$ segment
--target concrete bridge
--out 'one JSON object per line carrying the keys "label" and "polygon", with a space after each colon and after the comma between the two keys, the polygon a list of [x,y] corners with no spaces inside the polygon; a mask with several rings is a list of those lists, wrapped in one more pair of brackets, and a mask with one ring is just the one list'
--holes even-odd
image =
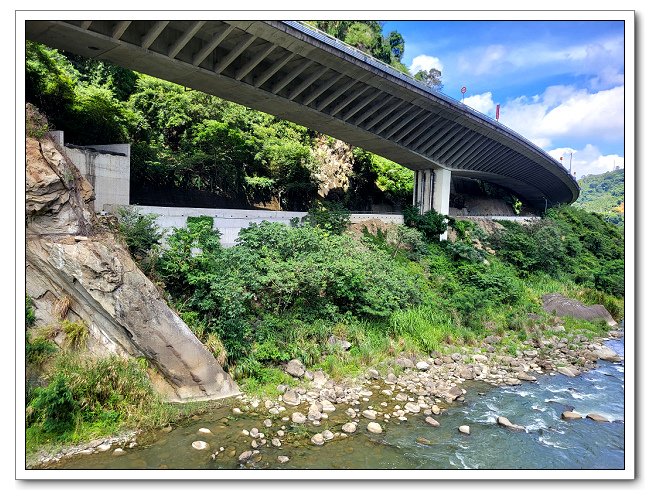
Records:
{"label": "concrete bridge", "polygon": [[451,175],[485,180],[512,190],[530,205],[538,208],[575,201],[579,193],[578,184],[562,165],[522,136],[480,113],[431,89],[385,64],[323,33],[296,22],[270,21],[206,21],[124,20],[66,21],[26,21],[26,35],[29,39],[84,56],[104,60],[233,101],[317,130],[390,159],[415,171],[413,202],[423,211],[432,209],[448,215]]}

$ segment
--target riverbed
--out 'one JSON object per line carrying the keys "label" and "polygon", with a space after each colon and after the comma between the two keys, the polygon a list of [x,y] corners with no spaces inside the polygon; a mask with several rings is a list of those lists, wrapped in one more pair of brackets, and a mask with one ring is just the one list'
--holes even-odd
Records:
{"label": "riverbed", "polygon": [[[340,435],[342,425],[351,420],[341,405],[316,427],[310,423],[296,424],[287,418],[291,411],[267,421],[268,427],[262,422],[269,417],[262,406],[239,415],[232,412],[237,400],[174,429],[161,430],[138,438],[139,444],[117,456],[110,451],[96,453],[48,465],[49,469],[236,469],[240,468],[263,469],[624,469],[624,361],[615,363],[599,360],[595,368],[576,377],[569,377],[556,373],[537,376],[537,381],[515,386],[496,387],[480,382],[466,383],[464,401],[451,403],[442,414],[435,416],[440,425],[436,428],[426,423],[424,414],[411,415],[405,420],[381,421],[383,433],[374,434],[365,430],[369,420],[360,415],[357,432]],[[362,406],[382,409],[395,402],[381,396],[381,386],[374,385],[373,395]],[[564,421],[561,416],[567,409],[583,415],[597,413],[609,421],[599,422],[586,418]],[[321,446],[312,445],[310,437],[327,429],[337,436]],[[606,341],[606,345],[622,357],[624,352],[624,338]],[[525,429],[517,431],[500,426],[495,422],[500,415]],[[191,445],[197,441],[207,443],[206,449],[198,450]],[[462,425],[470,426],[470,434],[461,434],[458,429]],[[244,451],[252,451],[252,455],[244,462],[239,458]],[[256,448],[251,446],[250,430],[254,432]],[[277,457],[285,457],[289,460],[281,464]]]}

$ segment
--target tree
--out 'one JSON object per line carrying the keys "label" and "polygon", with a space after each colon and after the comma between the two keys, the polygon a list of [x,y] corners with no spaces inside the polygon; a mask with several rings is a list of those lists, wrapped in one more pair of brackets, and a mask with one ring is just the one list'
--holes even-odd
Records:
{"label": "tree", "polygon": [[397,61],[401,61],[404,53],[405,47],[405,41],[403,37],[400,33],[396,31],[392,31],[388,36],[388,40],[391,52],[392,57],[396,59]]}
{"label": "tree", "polygon": [[442,74],[441,71],[435,68],[431,68],[429,71],[421,70],[417,72],[414,76],[415,79],[421,81],[426,85],[436,90],[441,90],[443,86],[441,78]]}

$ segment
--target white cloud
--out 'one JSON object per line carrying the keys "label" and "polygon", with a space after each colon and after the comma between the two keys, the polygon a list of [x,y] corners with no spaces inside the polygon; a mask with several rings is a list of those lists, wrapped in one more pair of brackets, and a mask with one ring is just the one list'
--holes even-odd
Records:
{"label": "white cloud", "polygon": [[623,118],[624,102],[624,87],[620,86],[610,89],[591,93],[584,89],[579,90],[569,86],[553,86],[547,88],[541,98],[528,98],[524,96],[509,101],[501,106],[501,122],[544,148],[550,147],[556,139],[581,138],[594,142],[619,140],[623,138],[624,122]]}
{"label": "white cloud", "polygon": [[480,94],[472,95],[464,99],[463,103],[468,106],[487,115],[494,116],[495,104],[493,101],[491,92],[487,92]]}
{"label": "white cloud", "polygon": [[[624,157],[615,154],[603,155],[598,147],[588,143],[582,150],[577,150],[567,147],[562,147],[553,149],[547,152],[554,158],[558,160],[562,157],[562,163],[568,169],[570,164],[572,172],[575,172],[577,177],[581,178],[589,174],[598,174],[614,170],[616,166],[624,169]],[[574,153],[572,159],[570,153]]]}
{"label": "white cloud", "polygon": [[422,54],[415,57],[412,62],[409,68],[411,74],[415,74],[421,70],[428,71],[433,68],[435,68],[442,72],[443,69],[443,65],[439,58],[423,54]]}

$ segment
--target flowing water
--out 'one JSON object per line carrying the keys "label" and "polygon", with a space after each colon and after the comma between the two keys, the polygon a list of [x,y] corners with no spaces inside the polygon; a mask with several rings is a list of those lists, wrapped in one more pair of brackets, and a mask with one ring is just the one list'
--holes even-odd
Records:
{"label": "flowing water", "polygon": [[[85,456],[64,462],[54,467],[70,469],[231,469],[243,467],[262,469],[618,469],[624,468],[624,364],[599,361],[596,369],[574,378],[558,375],[539,375],[537,383],[525,383],[519,386],[496,388],[482,384],[466,385],[465,403],[453,405],[436,419],[442,424],[437,429],[426,425],[423,415],[411,415],[406,422],[380,422],[385,432],[376,436],[365,431],[366,420],[361,417],[358,431],[344,439],[336,439],[318,447],[309,443],[310,436],[329,427],[336,432],[347,419],[341,407],[321,427],[297,426],[276,420],[270,430],[261,425],[267,414],[232,415],[230,408],[225,407],[166,433],[161,431],[147,439],[148,444],[129,449],[125,455],[116,457],[107,452]],[[238,454],[250,449],[251,438],[241,434],[243,429],[259,428],[270,441],[283,424],[286,429],[281,448],[265,447],[245,466],[238,464]],[[560,414],[569,408],[581,414],[598,413],[612,422],[600,423],[587,419],[563,421]],[[496,417],[507,416],[511,422],[525,427],[525,431],[512,431],[496,424]],[[623,356],[624,339],[607,341],[608,346]],[[193,449],[191,443],[196,440],[206,441],[211,448],[200,451]],[[459,425],[470,425],[471,435],[465,435],[458,432]],[[277,463],[277,455],[290,456],[290,461],[284,464]],[[196,432],[203,427],[211,429],[213,434],[206,436]],[[378,408],[379,399],[368,402]],[[214,459],[210,455],[223,447]]]}

